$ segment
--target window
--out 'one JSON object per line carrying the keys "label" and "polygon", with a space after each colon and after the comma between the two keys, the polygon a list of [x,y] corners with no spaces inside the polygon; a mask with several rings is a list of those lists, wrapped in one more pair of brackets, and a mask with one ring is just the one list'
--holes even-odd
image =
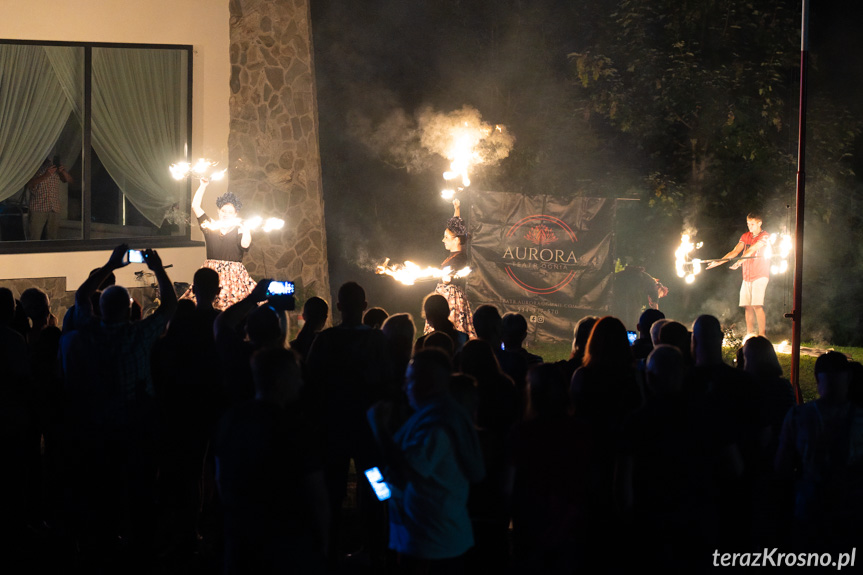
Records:
{"label": "window", "polygon": [[189,243],[189,182],[173,180],[168,166],[182,160],[190,161],[192,61],[192,46],[45,42],[0,40],[0,252],[88,250],[144,237],[153,246],[182,245]]}

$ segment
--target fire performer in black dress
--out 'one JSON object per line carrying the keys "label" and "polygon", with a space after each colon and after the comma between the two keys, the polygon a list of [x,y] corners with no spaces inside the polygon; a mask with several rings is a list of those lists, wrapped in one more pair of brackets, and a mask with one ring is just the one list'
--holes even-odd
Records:
{"label": "fire performer in black dress", "polygon": [[[197,218],[205,239],[207,258],[203,265],[217,271],[219,275],[221,290],[213,306],[221,310],[245,298],[256,285],[249,275],[242,262],[243,255],[248,251],[251,243],[251,231],[237,215],[243,204],[233,193],[228,192],[217,198],[216,203],[219,210],[219,217],[215,220],[209,218],[201,207],[202,199],[209,181],[203,178],[191,202],[191,208]],[[183,297],[194,299],[190,289]]]}
{"label": "fire performer in black dress", "polygon": [[[462,278],[454,278],[456,272],[468,266],[468,259],[464,248],[469,238],[464,220],[460,216],[460,202],[457,198],[453,200],[454,216],[448,220],[442,241],[447,250],[452,254],[442,263],[441,268],[447,267],[451,268],[450,276],[446,276],[436,285],[435,292],[445,297],[449,303],[450,311],[450,319],[457,330],[467,333],[471,339],[476,339],[476,334],[472,320],[472,313],[465,293],[466,279]],[[432,329],[428,322],[423,333],[429,333]]]}

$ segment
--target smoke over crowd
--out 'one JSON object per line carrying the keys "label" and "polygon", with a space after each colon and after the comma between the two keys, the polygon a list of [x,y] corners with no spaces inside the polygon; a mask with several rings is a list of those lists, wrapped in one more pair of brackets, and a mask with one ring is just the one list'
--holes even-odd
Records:
{"label": "smoke over crowd", "polygon": [[[615,231],[615,258],[644,267],[672,290],[662,302],[669,314],[685,320],[710,312],[728,322],[743,321],[736,303],[740,275],[721,267],[684,286],[674,271],[674,251],[685,229],[704,244],[699,258],[719,257],[733,247],[745,229],[746,214],[754,209],[764,213],[764,228],[772,233],[793,232],[797,92],[794,53],[800,8],[778,0],[768,6],[793,24],[776,38],[790,38],[784,50],[790,65],[771,80],[772,100],[784,102],[780,122],[767,126],[765,135],[777,140],[773,148],[748,140],[745,121],[760,117],[760,108],[750,115],[738,105],[733,115],[706,109],[716,91],[700,93],[697,83],[675,93],[692,106],[700,152],[689,169],[687,127],[673,121],[673,114],[651,115],[649,107],[640,116],[652,127],[666,122],[667,128],[647,137],[630,127],[622,129],[593,105],[570,69],[569,54],[612,50],[627,35],[615,26],[616,0],[587,3],[535,2],[402,2],[377,0],[362,6],[324,0],[312,4],[321,145],[331,281],[334,287],[352,278],[364,282],[372,297],[403,293],[406,301],[424,296],[422,286],[401,290],[371,271],[386,258],[434,266],[446,256],[439,241],[452,207],[440,197],[444,172],[451,169],[452,130],[466,123],[487,135],[471,168],[470,190],[637,199],[620,203]],[[812,21],[814,50],[821,59],[810,92],[811,133],[804,328],[819,337],[850,340],[863,331],[857,319],[862,313],[836,314],[831,312],[838,305],[863,306],[854,295],[859,293],[858,254],[821,247],[837,235],[854,234],[863,228],[853,219],[862,210],[852,192],[860,178],[852,175],[860,130],[837,86],[862,86],[859,70],[846,61],[840,70],[827,62],[839,62],[841,54],[856,53],[854,36],[835,28],[841,19],[841,9],[819,8]],[[777,330],[790,329],[790,273],[771,280],[767,322]],[[619,94],[639,118],[639,106],[651,106],[653,84],[625,87]],[[627,69],[627,62],[614,62],[618,75],[662,73],[662,61],[640,61],[641,68]],[[721,119],[716,142],[705,128],[710,112]],[[638,46],[625,48],[643,59],[668,47],[658,44],[638,53]],[[676,161],[681,171],[661,173],[655,166]],[[749,47],[757,55],[743,70],[758,70],[758,46]],[[707,56],[729,57],[719,45]],[[734,1],[735,10],[742,14],[750,9]],[[770,26],[755,15],[753,26]],[[784,168],[763,170],[771,162]]]}

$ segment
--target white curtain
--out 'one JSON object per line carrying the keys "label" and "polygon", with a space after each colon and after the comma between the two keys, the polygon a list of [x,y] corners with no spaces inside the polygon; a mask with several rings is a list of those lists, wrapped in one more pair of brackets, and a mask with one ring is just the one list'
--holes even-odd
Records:
{"label": "white curtain", "polygon": [[21,190],[29,179],[33,177],[52,149],[67,121],[72,109],[56,75],[52,72],[43,48],[39,46],[0,44],[0,200],[7,199]]}
{"label": "white curtain", "polygon": [[[186,103],[185,90],[186,74],[185,53],[177,50],[93,48],[92,111],[92,145],[110,175],[132,204],[154,225],[160,226],[167,210],[175,203],[184,204],[186,184],[172,179],[168,167],[185,156]],[[72,111],[81,124],[83,95],[83,48],[0,45],[0,173],[0,200],[15,194],[34,174],[57,142]],[[80,142],[70,147],[63,146],[65,166],[74,164],[73,156],[80,153]]]}
{"label": "white curtain", "polygon": [[68,168],[74,165],[80,157],[83,144],[83,91],[84,49],[79,47],[55,46],[45,46],[44,50],[66,96],[77,121],[67,123],[54,148],[55,152],[61,156],[61,163]]}
{"label": "white curtain", "polygon": [[168,166],[185,157],[184,151],[186,119],[185,100],[181,95],[184,80],[183,52],[177,50],[93,48],[92,135],[93,146],[107,171],[130,201],[148,220],[160,227],[167,210],[175,203],[181,203],[186,187],[185,182],[173,180]]}

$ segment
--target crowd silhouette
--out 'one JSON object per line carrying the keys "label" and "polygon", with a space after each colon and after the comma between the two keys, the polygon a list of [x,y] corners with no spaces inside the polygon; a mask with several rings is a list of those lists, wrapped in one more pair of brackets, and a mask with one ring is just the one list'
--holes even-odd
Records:
{"label": "crowd silhouette", "polygon": [[[157,251],[145,250],[145,262],[158,281],[163,300],[153,315],[133,320],[130,292],[111,281],[128,247],[122,244],[80,287],[62,326],[51,314],[48,295],[34,287],[17,294],[0,287],[0,442],[5,470],[0,475],[0,525],[6,566],[26,572],[155,573],[520,573],[628,573],[649,567],[668,572],[702,573],[718,568],[715,553],[851,553],[863,534],[863,367],[837,352],[827,352],[815,362],[819,399],[798,406],[769,340],[762,336],[746,339],[734,367],[723,361],[723,334],[718,318],[702,314],[689,328],[649,308],[633,327],[614,317],[586,317],[574,325],[571,358],[551,363],[523,348],[527,326],[524,317],[481,304],[473,313],[476,340],[453,327],[446,298],[432,294],[424,300],[424,316],[434,330],[418,337],[413,316],[370,307],[363,287],[353,281],[340,286],[330,328],[330,304],[317,296],[303,301],[301,330],[288,334],[287,299],[267,297],[268,280],[261,280],[247,297],[220,312],[212,306],[220,290],[218,273],[203,267],[194,276],[195,301],[178,300]],[[382,500],[363,474],[374,467],[381,471],[390,495]],[[637,328],[640,337],[630,346],[626,328]]]}

